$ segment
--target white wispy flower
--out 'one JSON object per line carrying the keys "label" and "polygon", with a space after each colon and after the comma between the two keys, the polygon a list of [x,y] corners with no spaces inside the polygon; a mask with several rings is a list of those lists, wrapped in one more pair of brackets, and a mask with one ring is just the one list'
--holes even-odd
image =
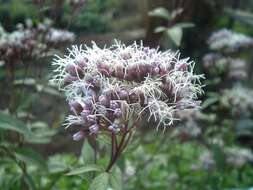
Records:
{"label": "white wispy flower", "polygon": [[99,48],[94,42],[91,47],[85,46],[74,46],[69,50],[69,54],[62,57],[56,56],[53,62],[55,68],[52,82],[65,92],[68,102],[76,102],[74,109],[74,115],[68,117],[66,126],[77,125],[82,121],[83,130],[89,131],[89,134],[96,134],[100,131],[109,131],[119,133],[128,126],[130,121],[135,121],[134,126],[139,119],[144,115],[148,115],[149,119],[155,120],[157,124],[157,128],[161,126],[165,128],[170,125],[176,120],[174,113],[176,111],[186,109],[191,109],[199,106],[197,99],[199,94],[203,93],[201,82],[203,75],[197,75],[193,73],[194,66],[194,62],[180,58],[180,53],[169,51],[162,52],[157,49],[149,48],[137,43],[127,46],[118,41],[110,47]]}
{"label": "white wispy flower", "polygon": [[234,32],[227,29],[222,29],[218,31],[213,33],[209,39],[208,42],[209,46],[211,50],[221,50],[227,52],[232,52],[237,51],[243,48],[248,48],[253,46],[253,39],[243,34]]}

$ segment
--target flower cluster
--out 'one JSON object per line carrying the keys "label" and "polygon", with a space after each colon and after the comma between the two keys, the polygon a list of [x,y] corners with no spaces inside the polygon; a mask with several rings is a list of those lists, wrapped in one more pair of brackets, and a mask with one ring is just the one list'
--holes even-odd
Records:
{"label": "flower cluster", "polygon": [[191,109],[193,110],[180,110],[178,114],[176,114],[180,120],[180,122],[176,125],[177,127],[173,129],[172,134],[172,136],[175,136],[181,139],[185,140],[198,137],[202,132],[200,124],[199,126],[199,121],[202,120],[203,120],[203,115],[200,110],[196,109]]}
{"label": "flower cluster", "polygon": [[[236,147],[226,147],[224,150],[224,152],[225,162],[233,167],[235,167],[239,168],[243,166],[248,163],[252,163],[253,161],[253,156],[252,152],[248,149]],[[197,165],[193,165],[193,168],[196,170],[203,169],[210,170],[214,170],[217,166],[217,165],[214,155],[211,151],[207,150],[206,152],[202,153],[199,157],[199,164]]]}
{"label": "flower cluster", "polygon": [[73,7],[73,9],[79,8],[83,6],[85,4],[86,0],[67,0],[68,4],[72,7]]}
{"label": "flower cluster", "polygon": [[35,27],[32,22],[27,21],[25,28],[22,24],[18,24],[18,30],[14,31],[10,33],[6,32],[3,28],[1,28],[0,41],[0,53],[1,61],[5,62],[14,63],[24,59],[29,58],[41,57],[45,55],[50,47],[55,47],[64,43],[71,42],[74,40],[74,34],[70,32],[63,30],[57,30],[51,27],[49,23],[47,22],[39,24]]}
{"label": "flower cluster", "polygon": [[74,41],[75,37],[75,35],[71,32],[64,30],[57,29],[53,28],[50,28],[47,33],[45,37],[45,39],[46,43],[54,45],[56,44],[60,45],[59,44],[69,43]]}
{"label": "flower cluster", "polygon": [[199,102],[196,100],[198,95],[202,93],[200,81],[203,75],[196,75],[193,73],[194,63],[188,59],[180,59],[180,54],[169,51],[163,52],[136,44],[127,46],[117,41],[109,48],[99,48],[94,42],[92,47],[82,46],[79,47],[75,46],[69,50],[69,54],[62,58],[58,56],[54,59],[53,65],[56,66],[55,75],[52,81],[58,84],[60,88],[66,92],[66,96],[73,114],[67,117],[66,122],[66,127],[74,125],[82,126],[81,130],[72,137],[77,141],[86,135],[95,135],[102,131],[117,134],[123,133],[138,125],[141,117],[146,116],[157,123],[157,128],[161,126],[165,127],[171,125],[175,119],[174,112],[180,110],[187,109],[191,109],[199,106]]}
{"label": "flower cluster", "polygon": [[237,59],[230,57],[225,57],[218,53],[209,53],[205,55],[203,59],[204,68],[205,68],[207,72],[211,73],[212,75],[219,74],[224,74],[227,79],[240,80],[247,78],[246,66],[246,62],[245,61],[241,59]]}
{"label": "flower cluster", "polygon": [[221,50],[225,52],[235,52],[241,49],[246,48],[253,47],[253,38],[246,36],[246,35],[230,31],[231,30],[226,29],[222,29],[218,31],[213,33],[209,39],[208,42],[210,49],[215,50]]}
{"label": "flower cluster", "polygon": [[251,113],[253,109],[253,90],[250,89],[242,86],[236,86],[231,89],[227,89],[223,91],[221,99],[221,105],[226,108],[231,109],[232,107],[232,112],[234,112],[236,114],[240,114],[245,113],[243,114]]}
{"label": "flower cluster", "polygon": [[232,148],[227,148],[225,151],[226,157],[226,161],[230,164],[236,167],[241,167],[247,163],[248,162],[253,162],[253,154],[249,149],[234,147],[230,147]]}

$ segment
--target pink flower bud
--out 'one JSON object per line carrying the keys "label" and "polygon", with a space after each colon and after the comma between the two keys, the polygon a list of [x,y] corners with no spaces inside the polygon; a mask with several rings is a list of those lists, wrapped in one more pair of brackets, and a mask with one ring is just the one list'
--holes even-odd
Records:
{"label": "pink flower bud", "polygon": [[110,108],[114,110],[118,108],[119,108],[119,106],[117,102],[112,100],[110,102]]}
{"label": "pink flower bud", "polygon": [[159,67],[155,66],[156,67],[152,67],[151,71],[152,75],[158,75],[160,71]]}
{"label": "pink flower bud", "polygon": [[127,90],[122,89],[122,90],[119,91],[118,94],[121,100],[124,100],[128,98],[128,94]]}
{"label": "pink flower bud", "polygon": [[87,121],[91,124],[97,123],[96,122],[96,116],[94,115],[88,115],[87,117]]}
{"label": "pink flower bud", "polygon": [[69,75],[67,75],[64,79],[64,83],[63,81],[64,85],[64,86],[68,85],[77,80],[78,80],[78,77]]}
{"label": "pink flower bud", "polygon": [[78,66],[82,69],[85,69],[87,65],[88,61],[88,59],[87,58],[84,58],[80,59],[76,61]]}
{"label": "pink flower bud", "polygon": [[99,130],[99,125],[97,124],[95,124],[89,127],[89,129],[91,134],[97,134]]}
{"label": "pink flower bud", "polygon": [[117,118],[121,118],[122,116],[122,112],[120,108],[118,108],[114,110],[114,116]]}
{"label": "pink flower bud", "polygon": [[110,101],[108,97],[104,95],[100,95],[98,99],[99,103],[104,106],[107,107],[110,105]]}
{"label": "pink flower bud", "polygon": [[115,76],[119,78],[119,79],[123,79],[124,77],[125,72],[124,74],[124,68],[123,67],[118,65],[117,67],[116,65],[115,72]]}
{"label": "pink flower bud", "polygon": [[82,106],[79,102],[75,101],[72,101],[69,103],[71,111],[77,115],[81,113],[83,111],[83,107]]}
{"label": "pink flower bud", "polygon": [[77,78],[77,76],[81,78],[83,78],[84,75],[82,69],[78,66],[73,64],[69,64],[68,66],[67,64],[66,71],[72,76],[76,76]]}
{"label": "pink flower bud", "polygon": [[72,136],[74,141],[79,141],[83,139],[84,139],[85,135],[86,134],[82,131],[80,131],[76,133]]}
{"label": "pink flower bud", "polygon": [[84,121],[85,120],[86,121],[87,120],[87,116],[91,114],[93,112],[90,110],[84,109],[80,114]]}
{"label": "pink flower bud", "polygon": [[91,82],[91,84],[95,87],[100,87],[101,83],[101,80],[99,76],[95,76],[95,78],[94,76]]}

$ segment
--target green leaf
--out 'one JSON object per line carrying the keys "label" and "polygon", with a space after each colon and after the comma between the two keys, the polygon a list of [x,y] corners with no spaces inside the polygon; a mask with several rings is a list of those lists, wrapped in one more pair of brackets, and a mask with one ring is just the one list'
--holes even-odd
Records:
{"label": "green leaf", "polygon": [[46,144],[51,142],[51,138],[47,137],[43,137],[31,136],[26,136],[25,138],[25,142],[29,143],[38,144]]}
{"label": "green leaf", "polygon": [[24,177],[24,180],[28,186],[29,186],[31,190],[35,190],[36,188],[35,183],[31,175],[27,174],[24,174],[23,179]]}
{"label": "green leaf", "polygon": [[27,148],[19,148],[21,149],[17,149],[15,153],[16,158],[26,163],[26,164],[31,165],[31,164],[35,165],[41,169],[47,170],[48,168],[47,169],[47,164],[45,160],[40,154],[36,152],[31,149]]}
{"label": "green leaf", "polygon": [[204,109],[215,103],[219,101],[219,98],[215,97],[211,97],[211,98],[206,99],[203,103],[201,107],[203,108],[201,109]]}
{"label": "green leaf", "polygon": [[172,17],[171,16],[169,12],[166,8],[162,7],[159,7],[149,12],[149,16],[152,16],[164,18],[164,19],[168,20]]}
{"label": "green leaf", "polygon": [[95,159],[94,151],[92,147],[90,145],[88,141],[84,141],[80,156],[80,158],[79,158],[82,164],[86,165],[91,164],[93,164]]}
{"label": "green leaf", "polygon": [[19,79],[14,81],[14,84],[17,85],[35,85],[36,84],[36,80],[33,78],[26,78],[24,79]]}
{"label": "green leaf", "polygon": [[175,24],[174,27],[185,28],[191,28],[195,26],[193,23],[189,23],[185,22],[184,24],[183,22],[181,23]]}
{"label": "green leaf", "polygon": [[167,33],[168,35],[173,42],[176,46],[180,46],[183,34],[183,32],[182,28],[178,27],[173,27],[169,29],[168,28]]}
{"label": "green leaf", "polygon": [[108,173],[104,172],[106,173],[103,173],[99,175],[92,181],[90,186],[89,189],[90,190],[107,190],[107,189],[109,186],[109,177],[110,177]]}
{"label": "green leaf", "polygon": [[102,171],[102,168],[96,165],[88,165],[86,166],[81,167],[77,168],[76,168],[67,173],[66,175],[70,176],[73,175],[77,175],[89,172],[96,171]]}
{"label": "green leaf", "polygon": [[26,134],[30,134],[30,131],[24,123],[19,120],[18,120],[12,116],[8,114],[6,114],[2,112],[0,112],[0,129],[16,131],[17,132],[25,135]]}
{"label": "green leaf", "polygon": [[235,10],[228,8],[226,8],[225,10],[225,14],[226,13],[231,17],[236,19],[241,22],[241,23],[249,26],[253,26],[253,15],[252,13],[240,10],[235,11]]}
{"label": "green leaf", "polygon": [[110,184],[113,190],[122,190],[122,174],[119,167],[115,167],[112,171],[112,173],[110,175]]}
{"label": "green leaf", "polygon": [[154,32],[157,33],[163,32],[167,30],[168,28],[160,26],[161,27],[157,27]]}

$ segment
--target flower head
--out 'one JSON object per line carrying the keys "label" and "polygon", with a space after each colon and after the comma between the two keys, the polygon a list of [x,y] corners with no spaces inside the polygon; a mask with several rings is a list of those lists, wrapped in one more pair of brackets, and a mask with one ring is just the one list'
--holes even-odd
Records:
{"label": "flower head", "polygon": [[215,50],[221,50],[225,52],[234,52],[239,50],[243,48],[248,48],[253,46],[253,38],[246,36],[246,35],[230,31],[231,30],[226,29],[222,29],[218,31],[213,33],[209,39],[208,42],[210,49]]}
{"label": "flower head", "polygon": [[[176,111],[186,109],[191,109],[199,105],[197,99],[198,95],[202,93],[200,81],[203,75],[196,75],[193,73],[194,63],[188,59],[180,59],[180,54],[170,51],[161,52],[156,49],[152,49],[135,43],[133,45],[127,46],[117,41],[110,48],[99,48],[94,42],[92,47],[82,46],[74,46],[69,50],[69,54],[63,57],[56,56],[52,65],[56,66],[55,73],[52,81],[58,85],[61,90],[65,91],[68,103],[69,101],[74,106],[73,102],[77,102],[76,109],[71,109],[73,114],[68,117],[66,123],[67,127],[73,125],[82,125],[91,134],[97,134],[101,131],[120,133],[136,125],[143,115],[148,115],[148,118],[156,121],[157,127],[161,126],[165,128],[173,123],[176,119],[174,113]],[[90,121],[89,116],[92,116],[92,122]],[[83,107],[80,110],[79,106]]]}

